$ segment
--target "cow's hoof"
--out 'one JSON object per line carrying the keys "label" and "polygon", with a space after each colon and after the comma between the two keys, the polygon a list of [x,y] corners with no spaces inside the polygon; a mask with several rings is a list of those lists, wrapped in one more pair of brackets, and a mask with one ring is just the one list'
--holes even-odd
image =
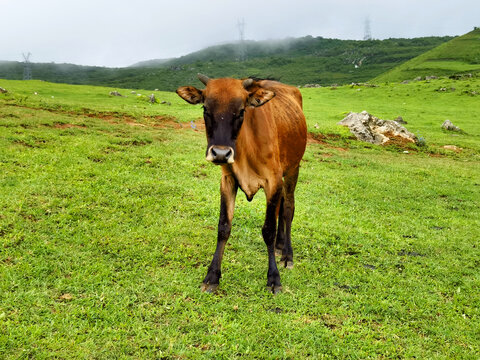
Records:
{"label": "cow's hoof", "polygon": [[275,248],[275,256],[282,256],[283,252],[282,249]]}
{"label": "cow's hoof", "polygon": [[267,286],[267,291],[275,295],[282,292],[282,286],[280,285],[276,285],[278,286]]}
{"label": "cow's hoof", "polygon": [[278,294],[282,292],[282,287],[281,285],[279,286],[274,286],[271,290],[274,295]]}
{"label": "cow's hoof", "polygon": [[280,259],[279,265],[280,263],[282,267],[283,266],[288,269],[293,269],[294,265],[293,260],[287,260],[286,256],[282,256],[281,261]]}
{"label": "cow's hoof", "polygon": [[218,287],[218,284],[210,284],[202,283],[201,287],[201,291],[204,292],[211,293],[215,293]]}

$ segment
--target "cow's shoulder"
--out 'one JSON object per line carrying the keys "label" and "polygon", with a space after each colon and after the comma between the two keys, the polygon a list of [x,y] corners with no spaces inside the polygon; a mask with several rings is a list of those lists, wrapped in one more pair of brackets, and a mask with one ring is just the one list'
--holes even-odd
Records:
{"label": "cow's shoulder", "polygon": [[277,103],[279,100],[285,103],[291,102],[295,102],[302,108],[302,96],[300,91],[297,87],[281,83],[276,81],[270,80],[260,80],[259,85],[263,88],[275,92],[277,99]]}

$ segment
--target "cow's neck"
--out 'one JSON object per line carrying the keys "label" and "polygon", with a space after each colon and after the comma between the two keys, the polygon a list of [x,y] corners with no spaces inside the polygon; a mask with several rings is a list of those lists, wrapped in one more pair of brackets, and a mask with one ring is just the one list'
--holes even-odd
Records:
{"label": "cow's neck", "polygon": [[264,188],[269,174],[270,163],[275,160],[271,158],[272,150],[270,147],[274,145],[267,136],[268,132],[261,129],[263,127],[254,123],[254,118],[248,118],[244,123],[239,133],[236,143],[235,163],[228,165],[229,170],[236,179],[240,187],[250,201],[260,188]]}

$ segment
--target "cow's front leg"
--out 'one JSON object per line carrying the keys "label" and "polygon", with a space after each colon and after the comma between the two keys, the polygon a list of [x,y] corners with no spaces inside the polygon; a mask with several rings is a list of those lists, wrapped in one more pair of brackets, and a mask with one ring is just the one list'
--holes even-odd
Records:
{"label": "cow's front leg", "polygon": [[218,286],[221,275],[221,264],[226,243],[230,235],[235,203],[235,199],[238,187],[236,180],[231,174],[227,174],[223,171],[221,183],[221,195],[220,216],[218,226],[217,247],[205,278],[201,287],[202,291],[211,292],[215,292]]}
{"label": "cow's front leg", "polygon": [[273,188],[273,191],[266,191],[267,199],[267,206],[265,222],[262,231],[263,238],[267,247],[268,255],[267,288],[275,294],[281,291],[282,287],[280,279],[280,275],[275,260],[275,241],[277,220],[279,209],[282,192],[282,187],[280,183],[278,187]]}

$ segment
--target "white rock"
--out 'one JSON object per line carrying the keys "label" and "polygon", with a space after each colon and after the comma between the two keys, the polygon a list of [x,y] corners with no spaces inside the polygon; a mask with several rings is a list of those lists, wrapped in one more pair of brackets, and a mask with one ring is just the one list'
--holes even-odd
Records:
{"label": "white rock", "polygon": [[445,120],[441,127],[447,130],[452,131],[461,131],[461,129],[453,124],[449,119]]}
{"label": "white rock", "polygon": [[382,120],[370,114],[366,111],[359,113],[350,113],[341,121],[337,124],[349,127],[350,130],[357,138],[359,140],[375,144],[384,144],[391,140],[402,140],[400,141],[415,143],[417,139],[415,135],[397,122],[390,120]]}

